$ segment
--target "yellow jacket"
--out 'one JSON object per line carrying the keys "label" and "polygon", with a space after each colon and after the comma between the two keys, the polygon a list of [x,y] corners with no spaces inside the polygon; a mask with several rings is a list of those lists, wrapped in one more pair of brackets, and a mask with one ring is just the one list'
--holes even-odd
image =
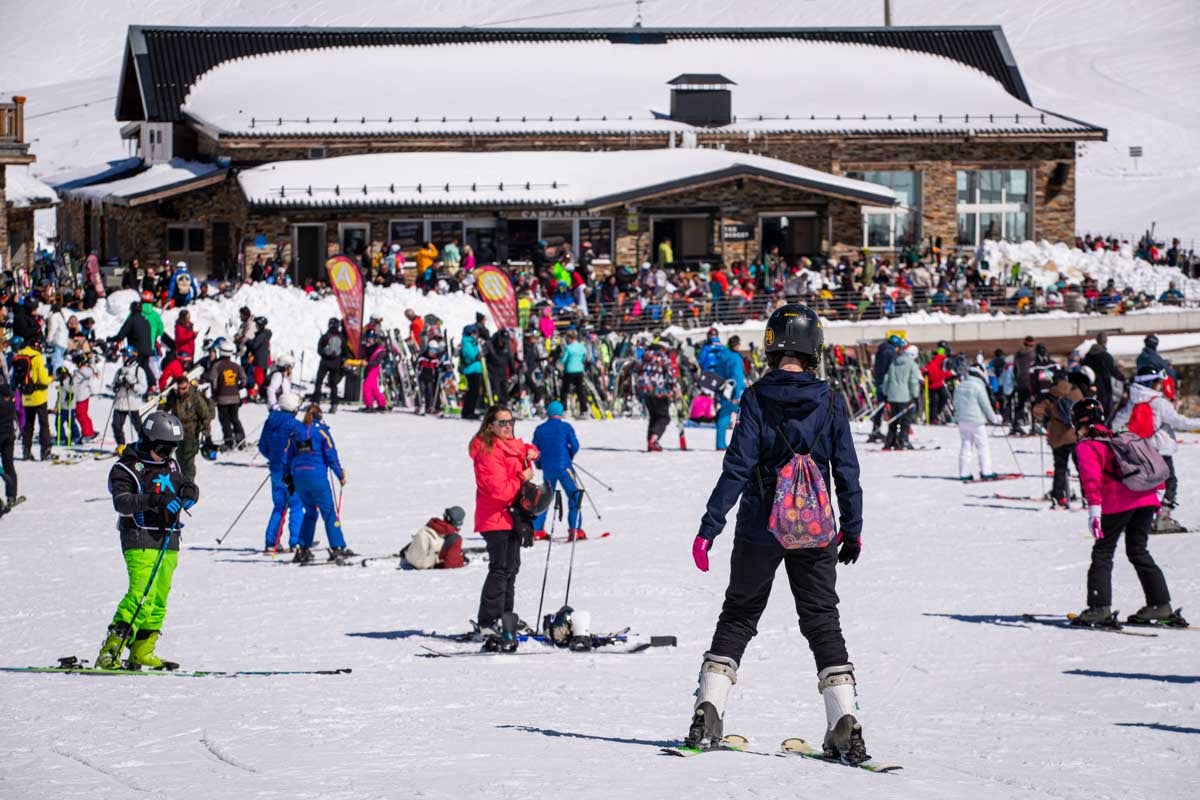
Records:
{"label": "yellow jacket", "polygon": [[418,272],[422,272],[432,265],[434,261],[438,256],[439,252],[436,246],[431,245],[430,247],[419,249],[416,253],[416,260]]}
{"label": "yellow jacket", "polygon": [[[45,405],[48,401],[48,389],[52,381],[48,371],[45,359],[42,354],[31,346],[27,345],[18,351],[17,357],[28,356],[30,364],[29,382],[39,388],[28,394],[23,393],[22,398],[24,407]],[[20,391],[19,385],[16,390]]]}

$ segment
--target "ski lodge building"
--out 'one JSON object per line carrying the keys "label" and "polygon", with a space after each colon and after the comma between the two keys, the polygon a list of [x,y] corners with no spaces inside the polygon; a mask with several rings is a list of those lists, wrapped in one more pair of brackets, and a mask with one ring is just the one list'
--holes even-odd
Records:
{"label": "ski lodge building", "polygon": [[34,211],[53,207],[58,201],[55,191],[46,184],[29,174],[28,165],[36,161],[36,157],[29,149],[29,143],[25,141],[24,122],[25,97],[21,96],[0,97],[0,271],[9,272],[31,269],[34,261],[35,239]]}
{"label": "ski lodge building", "polygon": [[1000,27],[808,29],[384,29],[133,27],[128,32],[115,112],[133,157],[58,177],[60,239],[80,254],[94,249],[102,259],[187,260],[198,274],[222,274],[281,248],[298,282],[322,274],[327,255],[401,245],[410,255],[426,241],[471,244],[479,263],[528,261],[537,243],[590,245],[600,264],[635,264],[656,258],[658,242],[670,237],[677,263],[749,259],[776,246],[785,258],[896,251],[909,244],[973,250],[983,238],[1067,240],[1074,236],[1076,143],[1106,138],[1105,129],[1034,106]]}

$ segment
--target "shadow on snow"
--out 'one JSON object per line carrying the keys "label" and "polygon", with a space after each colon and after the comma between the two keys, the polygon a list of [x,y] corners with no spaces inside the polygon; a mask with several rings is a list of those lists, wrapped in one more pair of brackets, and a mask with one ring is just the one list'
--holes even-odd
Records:
{"label": "shadow on snow", "polygon": [[524,725],[496,725],[500,729],[506,729],[529,733],[533,733],[555,738],[568,738],[645,746],[660,748],[679,746],[679,740],[651,740],[603,736],[571,732],[567,732]]}
{"label": "shadow on snow", "polygon": [[[1184,684],[1200,683],[1200,676],[1192,676],[1182,675],[1114,672],[1086,669],[1066,669],[1063,674],[1078,675],[1094,677],[1115,678],[1156,681],[1169,683]],[[1194,730],[1190,732],[1200,732]]]}

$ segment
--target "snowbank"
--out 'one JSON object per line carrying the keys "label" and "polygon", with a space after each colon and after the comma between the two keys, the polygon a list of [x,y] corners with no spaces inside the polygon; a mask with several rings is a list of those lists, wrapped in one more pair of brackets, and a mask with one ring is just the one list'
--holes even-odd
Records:
{"label": "snowbank", "polygon": [[[336,301],[332,296],[314,301],[300,289],[257,284],[242,287],[231,297],[194,303],[189,308],[200,339],[234,335],[240,323],[238,312],[243,305],[249,307],[255,316],[266,316],[272,334],[272,354],[277,355],[286,352],[294,354],[299,368],[302,362],[301,379],[308,380],[315,377],[317,365],[316,344],[331,317],[341,317]],[[368,285],[364,313],[366,317],[381,315],[387,329],[397,328],[406,336],[409,326],[403,310],[411,308],[419,315],[433,314],[444,321],[447,332],[457,341],[464,326],[474,323],[476,312],[487,313],[486,306],[476,299],[463,294],[440,296],[398,286],[383,288]],[[115,292],[90,312],[72,312],[83,316],[90,315],[95,318],[98,336],[105,337],[116,333],[127,315],[130,303],[138,297],[132,290]],[[178,309],[161,312],[168,334],[172,333]]]}
{"label": "snowbank", "polygon": [[1084,276],[1094,278],[1102,288],[1111,278],[1119,290],[1129,287],[1156,297],[1168,288],[1171,281],[1189,298],[1200,297],[1200,281],[1188,279],[1176,268],[1155,265],[1133,256],[1129,248],[1125,247],[1118,251],[1083,251],[1062,243],[1052,244],[1044,240],[1037,243],[1030,241],[1018,243],[987,241],[985,245],[985,257],[992,273],[1003,279],[1009,275],[1013,263],[1020,263],[1022,275],[1030,278],[1040,288],[1056,282],[1060,273],[1065,274],[1069,283],[1080,282]]}

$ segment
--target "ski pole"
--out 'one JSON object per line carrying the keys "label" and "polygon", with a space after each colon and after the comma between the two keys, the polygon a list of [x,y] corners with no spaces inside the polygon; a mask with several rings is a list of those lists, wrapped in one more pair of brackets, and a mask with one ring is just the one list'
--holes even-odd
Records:
{"label": "ski pole", "polygon": [[269,473],[263,480],[242,509],[222,536],[216,539],[217,544],[221,544],[240,520],[264,486],[265,486],[270,479]]}
{"label": "ski pole", "polygon": [[1007,431],[1003,434],[1015,464],[1017,473],[1024,474],[1012,444],[1011,443],[1011,439]]}
{"label": "ski pole", "polygon": [[285,504],[281,515],[281,519],[274,545],[274,550],[272,554],[273,559],[278,552],[283,530],[284,529],[288,514],[288,507],[285,500]]}
{"label": "ski pole", "polygon": [[614,491],[612,487],[606,484],[597,477],[597,476],[576,463],[572,465],[573,470],[576,468],[594,480],[599,484],[610,492]]}
{"label": "ski pole", "polygon": [[114,402],[110,407],[110,411],[108,416],[96,449],[99,451],[103,451],[104,440],[107,434],[107,432],[112,421],[115,408],[115,397]]}
{"label": "ski pole", "polygon": [[590,494],[586,489],[575,473],[573,467],[569,469],[570,475],[576,484],[578,492],[586,497],[593,510],[596,515],[598,520],[602,520],[602,516],[599,512]]}
{"label": "ski pole", "polygon": [[561,490],[556,489],[553,510],[551,514],[551,524],[550,537],[547,543],[547,556],[544,569],[543,579],[536,621],[536,633],[540,633],[542,624],[542,614],[550,560],[550,556],[556,522],[562,519],[562,499]]}
{"label": "ski pole", "polygon": [[1045,482],[1044,455],[1044,437],[1039,435],[1039,452],[1040,470],[1039,470],[1042,494],[1044,499],[1046,493],[1044,484]]}
{"label": "ski pole", "polygon": [[569,563],[568,577],[563,605],[564,607],[568,605],[570,591],[573,574],[573,565],[576,545],[578,538],[577,536],[571,538],[571,549]]}

